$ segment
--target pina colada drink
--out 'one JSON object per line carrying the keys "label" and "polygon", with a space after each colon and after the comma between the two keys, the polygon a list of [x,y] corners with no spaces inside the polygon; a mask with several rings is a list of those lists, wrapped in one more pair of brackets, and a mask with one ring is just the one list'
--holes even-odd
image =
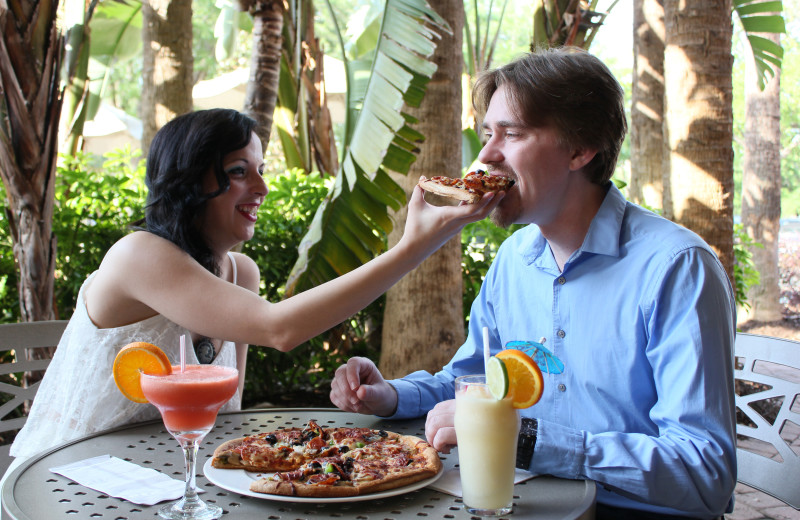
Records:
{"label": "pina colada drink", "polygon": [[497,516],[509,514],[512,510],[517,442],[520,423],[518,412],[513,406],[510,398],[496,400],[489,392],[483,375],[460,376],[456,380],[456,408],[454,421],[457,437],[460,472],[464,506],[469,513],[482,516]]}
{"label": "pina colada drink", "polygon": [[233,368],[209,365],[187,365],[183,374],[179,366],[172,366],[172,374],[164,376],[150,376],[143,374],[141,378],[142,391],[149,402],[153,404],[159,409],[164,423],[170,433],[180,441],[203,436],[209,432],[215,423],[218,411],[235,393],[238,386],[238,371]]}

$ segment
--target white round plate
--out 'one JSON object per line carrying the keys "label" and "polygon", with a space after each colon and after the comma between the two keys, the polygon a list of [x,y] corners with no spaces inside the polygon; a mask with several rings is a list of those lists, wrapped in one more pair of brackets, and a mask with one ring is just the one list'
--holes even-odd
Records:
{"label": "white round plate", "polygon": [[211,466],[212,457],[209,457],[203,467],[204,476],[212,483],[224,489],[243,495],[276,501],[316,503],[330,503],[372,500],[390,497],[414,491],[430,485],[441,477],[443,473],[443,468],[433,477],[398,488],[364,495],[348,497],[323,498],[301,497],[278,495],[253,492],[249,488],[251,482],[270,475],[272,473],[254,473],[239,469],[221,469]]}

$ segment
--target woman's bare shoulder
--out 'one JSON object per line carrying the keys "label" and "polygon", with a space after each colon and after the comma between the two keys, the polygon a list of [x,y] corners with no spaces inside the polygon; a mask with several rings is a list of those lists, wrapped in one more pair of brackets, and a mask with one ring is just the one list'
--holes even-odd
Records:
{"label": "woman's bare shoulder", "polygon": [[258,288],[260,283],[260,271],[255,261],[246,255],[241,253],[233,252],[237,268],[237,285],[247,288],[254,292],[258,292]]}
{"label": "woman's bare shoulder", "polygon": [[128,261],[138,261],[143,260],[145,256],[149,256],[173,253],[181,250],[175,244],[165,239],[147,231],[136,231],[119,239],[108,251],[104,260],[104,263],[109,260],[121,260],[125,263]]}

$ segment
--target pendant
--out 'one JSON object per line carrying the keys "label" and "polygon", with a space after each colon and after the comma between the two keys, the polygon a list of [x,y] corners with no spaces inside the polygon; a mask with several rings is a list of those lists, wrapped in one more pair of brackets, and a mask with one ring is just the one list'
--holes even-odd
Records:
{"label": "pendant", "polygon": [[195,350],[196,356],[200,364],[210,364],[213,360],[215,356],[215,351],[214,346],[212,342],[209,338],[203,338],[195,344],[194,348]]}

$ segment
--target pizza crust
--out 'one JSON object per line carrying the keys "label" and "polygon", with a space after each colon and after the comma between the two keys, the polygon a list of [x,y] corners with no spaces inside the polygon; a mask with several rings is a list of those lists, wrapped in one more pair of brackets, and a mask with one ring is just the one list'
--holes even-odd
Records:
{"label": "pizza crust", "polygon": [[418,184],[423,190],[442,196],[453,198],[472,204],[480,200],[483,194],[478,193],[473,193],[456,187],[443,185],[432,180],[428,179],[423,176],[419,181]]}

